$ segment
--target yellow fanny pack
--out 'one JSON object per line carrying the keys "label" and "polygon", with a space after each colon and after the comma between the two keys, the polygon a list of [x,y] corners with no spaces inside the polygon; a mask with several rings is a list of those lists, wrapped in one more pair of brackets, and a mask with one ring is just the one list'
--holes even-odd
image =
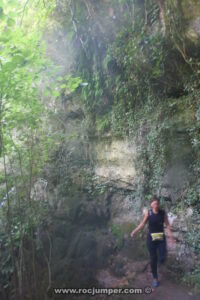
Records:
{"label": "yellow fanny pack", "polygon": [[162,232],[158,232],[160,233],[151,233],[152,241],[159,240],[163,240],[164,236],[164,233]]}

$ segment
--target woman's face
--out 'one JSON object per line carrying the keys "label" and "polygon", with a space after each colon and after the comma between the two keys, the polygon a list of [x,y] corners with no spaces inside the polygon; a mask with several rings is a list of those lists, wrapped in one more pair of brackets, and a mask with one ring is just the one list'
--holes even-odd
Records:
{"label": "woman's face", "polygon": [[151,203],[151,207],[155,209],[156,211],[159,207],[159,201],[156,200]]}

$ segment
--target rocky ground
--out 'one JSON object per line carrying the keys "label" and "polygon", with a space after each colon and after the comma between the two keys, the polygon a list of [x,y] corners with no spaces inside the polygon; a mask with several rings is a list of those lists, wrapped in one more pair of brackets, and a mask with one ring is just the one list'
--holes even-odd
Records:
{"label": "rocky ground", "polygon": [[[145,287],[151,287],[151,292],[146,294],[138,295],[110,295],[109,299],[153,299],[174,300],[178,299],[187,300],[193,299],[194,300],[200,299],[200,294],[196,293],[190,288],[181,284],[173,273],[169,271],[166,267],[158,268],[160,282],[160,286],[156,289],[151,286],[152,282],[152,278],[149,261],[133,261],[127,258],[120,257],[120,254],[114,258],[115,261],[124,260],[124,264],[123,267],[124,271],[124,275],[119,276],[113,275],[112,268],[109,268],[100,270],[97,276],[99,282],[102,287],[108,287],[117,288],[121,287],[126,288],[142,288],[144,291]],[[100,300],[107,299],[108,295],[98,295],[94,298]]]}

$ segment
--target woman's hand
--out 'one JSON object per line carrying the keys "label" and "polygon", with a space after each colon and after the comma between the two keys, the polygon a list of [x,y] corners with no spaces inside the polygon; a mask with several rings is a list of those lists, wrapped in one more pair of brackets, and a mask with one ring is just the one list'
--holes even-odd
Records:
{"label": "woman's hand", "polygon": [[148,210],[146,210],[145,213],[144,217],[141,223],[131,232],[130,236],[133,237],[134,237],[137,232],[144,227],[144,226],[147,222],[148,218]]}
{"label": "woman's hand", "polygon": [[131,232],[130,236],[133,237],[136,235],[136,231],[135,230]]}
{"label": "woman's hand", "polygon": [[175,247],[176,243],[176,241],[173,236],[169,236],[169,245],[170,243],[171,247]]}

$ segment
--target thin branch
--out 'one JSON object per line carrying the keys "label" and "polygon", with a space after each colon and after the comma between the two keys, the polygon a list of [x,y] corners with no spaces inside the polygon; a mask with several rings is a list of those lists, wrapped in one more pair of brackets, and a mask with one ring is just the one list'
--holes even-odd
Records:
{"label": "thin branch", "polygon": [[93,7],[91,1],[90,4],[87,0],[83,0],[84,3],[87,9],[89,17],[93,18],[95,20],[94,25],[95,23],[99,26],[98,27],[103,34],[104,32],[104,30],[101,24],[98,20],[98,16],[95,13],[95,11]]}
{"label": "thin branch", "polygon": [[74,4],[73,0],[70,0],[69,7],[70,7],[71,17],[72,22],[76,35],[80,42],[86,56],[88,59],[87,52],[87,51],[85,47],[82,39],[79,33],[76,19],[75,18],[74,8]]}
{"label": "thin branch", "polygon": [[46,294],[45,296],[47,300],[47,294],[49,291],[51,287],[52,283],[51,266],[52,249],[52,244],[50,235],[48,230],[46,230],[46,232],[49,242],[49,256],[46,255],[44,248],[44,246],[41,240],[39,239],[41,247],[42,247],[44,257],[47,264],[48,272],[48,285],[46,289]]}
{"label": "thin branch", "polygon": [[28,4],[29,0],[27,0],[24,5],[23,9],[22,16],[20,23],[20,28],[22,26],[22,22],[23,20],[26,7]]}
{"label": "thin branch", "polygon": [[7,202],[7,222],[9,235],[10,243],[9,241],[11,255],[12,263],[14,271],[14,278],[15,290],[15,294],[16,300],[18,300],[19,299],[18,286],[17,270],[16,268],[14,250],[14,243],[12,235],[11,225],[10,223],[11,221],[10,216],[11,218],[10,207],[10,199],[8,186],[7,173],[7,167],[6,162],[5,153],[3,153],[3,158],[4,172],[6,188]]}
{"label": "thin branch", "polygon": [[165,19],[164,8],[163,1],[161,0],[157,0],[160,11],[160,20],[162,24],[163,30],[164,35],[165,35],[166,29]]}
{"label": "thin branch", "polygon": [[89,17],[92,17],[92,14],[91,13],[89,4],[87,0],[83,0],[84,3],[87,9]]}
{"label": "thin branch", "polygon": [[146,0],[145,0],[144,5],[145,21],[145,27],[147,24],[147,14],[148,16],[147,9]]}
{"label": "thin branch", "polygon": [[16,195],[17,199],[19,212],[20,226],[20,242],[19,251],[20,255],[19,260],[19,290],[20,298],[23,299],[24,299],[24,289],[23,284],[24,286],[23,277],[23,264],[24,260],[23,247],[23,225],[21,211],[21,204],[20,197],[17,184],[16,178],[14,172],[13,164],[11,160],[9,160],[11,172],[12,172],[15,184]]}

